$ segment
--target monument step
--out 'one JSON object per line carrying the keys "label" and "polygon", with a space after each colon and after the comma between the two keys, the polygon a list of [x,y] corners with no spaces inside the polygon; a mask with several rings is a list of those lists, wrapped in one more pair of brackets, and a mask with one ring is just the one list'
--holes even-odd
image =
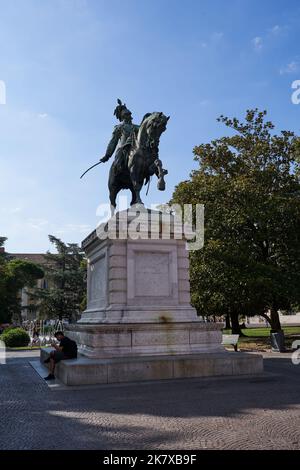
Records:
{"label": "monument step", "polygon": [[[56,367],[56,376],[66,385],[80,385],[103,384],[144,381],[152,381],[166,379],[173,379],[199,377],[252,374],[258,374],[263,372],[263,359],[261,355],[235,352],[222,352],[220,353],[205,353],[190,355],[162,356],[126,357],[99,359],[91,359],[86,357],[80,356],[76,359],[61,361]],[[50,348],[41,348],[41,363],[48,357],[51,350]]]}

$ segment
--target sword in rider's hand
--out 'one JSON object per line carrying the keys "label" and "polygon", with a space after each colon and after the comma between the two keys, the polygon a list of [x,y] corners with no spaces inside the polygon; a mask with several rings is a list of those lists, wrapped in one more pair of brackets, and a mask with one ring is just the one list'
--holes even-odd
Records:
{"label": "sword in rider's hand", "polygon": [[93,165],[84,172],[80,177],[80,179],[89,171],[101,163],[103,163],[103,162],[101,159],[100,161]]}

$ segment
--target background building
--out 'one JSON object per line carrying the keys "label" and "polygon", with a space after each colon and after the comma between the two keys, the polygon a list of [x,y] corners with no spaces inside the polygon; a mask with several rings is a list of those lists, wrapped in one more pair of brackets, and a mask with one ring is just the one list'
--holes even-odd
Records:
{"label": "background building", "polygon": [[[38,308],[39,301],[30,295],[32,293],[32,289],[25,287],[20,291],[21,303],[21,312],[22,320],[36,320],[39,316],[39,306]],[[8,254],[13,258],[31,262],[41,266],[43,268],[48,262],[43,254],[35,253],[30,254],[28,253],[12,253]],[[46,277],[37,280],[36,287],[43,289],[48,289],[48,281]]]}

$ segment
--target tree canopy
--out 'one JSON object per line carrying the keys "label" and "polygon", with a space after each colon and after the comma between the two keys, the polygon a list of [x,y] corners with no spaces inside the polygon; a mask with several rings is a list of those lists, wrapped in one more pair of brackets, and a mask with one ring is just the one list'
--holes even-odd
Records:
{"label": "tree canopy", "polygon": [[[20,304],[20,290],[26,287],[33,287],[38,279],[44,278],[44,272],[41,267],[31,262],[13,258],[4,253],[1,253],[0,260],[0,322],[10,322],[14,314],[16,317],[20,316],[21,305]],[[0,246],[3,246],[6,240],[6,237],[0,237]]]}
{"label": "tree canopy", "polygon": [[200,314],[230,315],[235,320],[239,314],[248,315],[264,315],[276,331],[280,329],[278,309],[289,309],[293,303],[300,303],[300,187],[299,174],[300,138],[292,132],[285,131],[275,134],[273,123],[266,119],[266,111],[247,110],[244,122],[222,116],[218,120],[230,129],[230,135],[214,140],[207,144],[202,144],[194,148],[195,159],[199,164],[199,168],[191,173],[190,179],[179,184],[175,189],[171,203],[203,203],[205,207],[205,244],[203,249],[190,253],[192,301]]}
{"label": "tree canopy", "polygon": [[78,245],[73,243],[66,243],[52,235],[49,235],[50,242],[55,246],[57,253],[52,253],[48,252],[45,256],[46,263],[45,268],[45,276],[48,282],[48,289],[35,289],[35,296],[40,299],[39,311],[47,317],[61,319],[65,318],[72,319],[79,313],[86,291],[86,263],[84,254]]}

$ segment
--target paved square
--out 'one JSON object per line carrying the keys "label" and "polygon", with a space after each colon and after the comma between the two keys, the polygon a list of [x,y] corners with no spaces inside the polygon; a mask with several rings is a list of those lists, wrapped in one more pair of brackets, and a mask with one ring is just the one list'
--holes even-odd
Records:
{"label": "paved square", "polygon": [[300,366],[292,365],[289,354],[265,354],[265,374],[255,377],[205,378],[166,382],[97,386],[80,389],[50,389],[28,362],[37,359],[38,352],[28,352],[8,353],[7,364],[0,367],[0,449],[192,449],[300,449]]}

